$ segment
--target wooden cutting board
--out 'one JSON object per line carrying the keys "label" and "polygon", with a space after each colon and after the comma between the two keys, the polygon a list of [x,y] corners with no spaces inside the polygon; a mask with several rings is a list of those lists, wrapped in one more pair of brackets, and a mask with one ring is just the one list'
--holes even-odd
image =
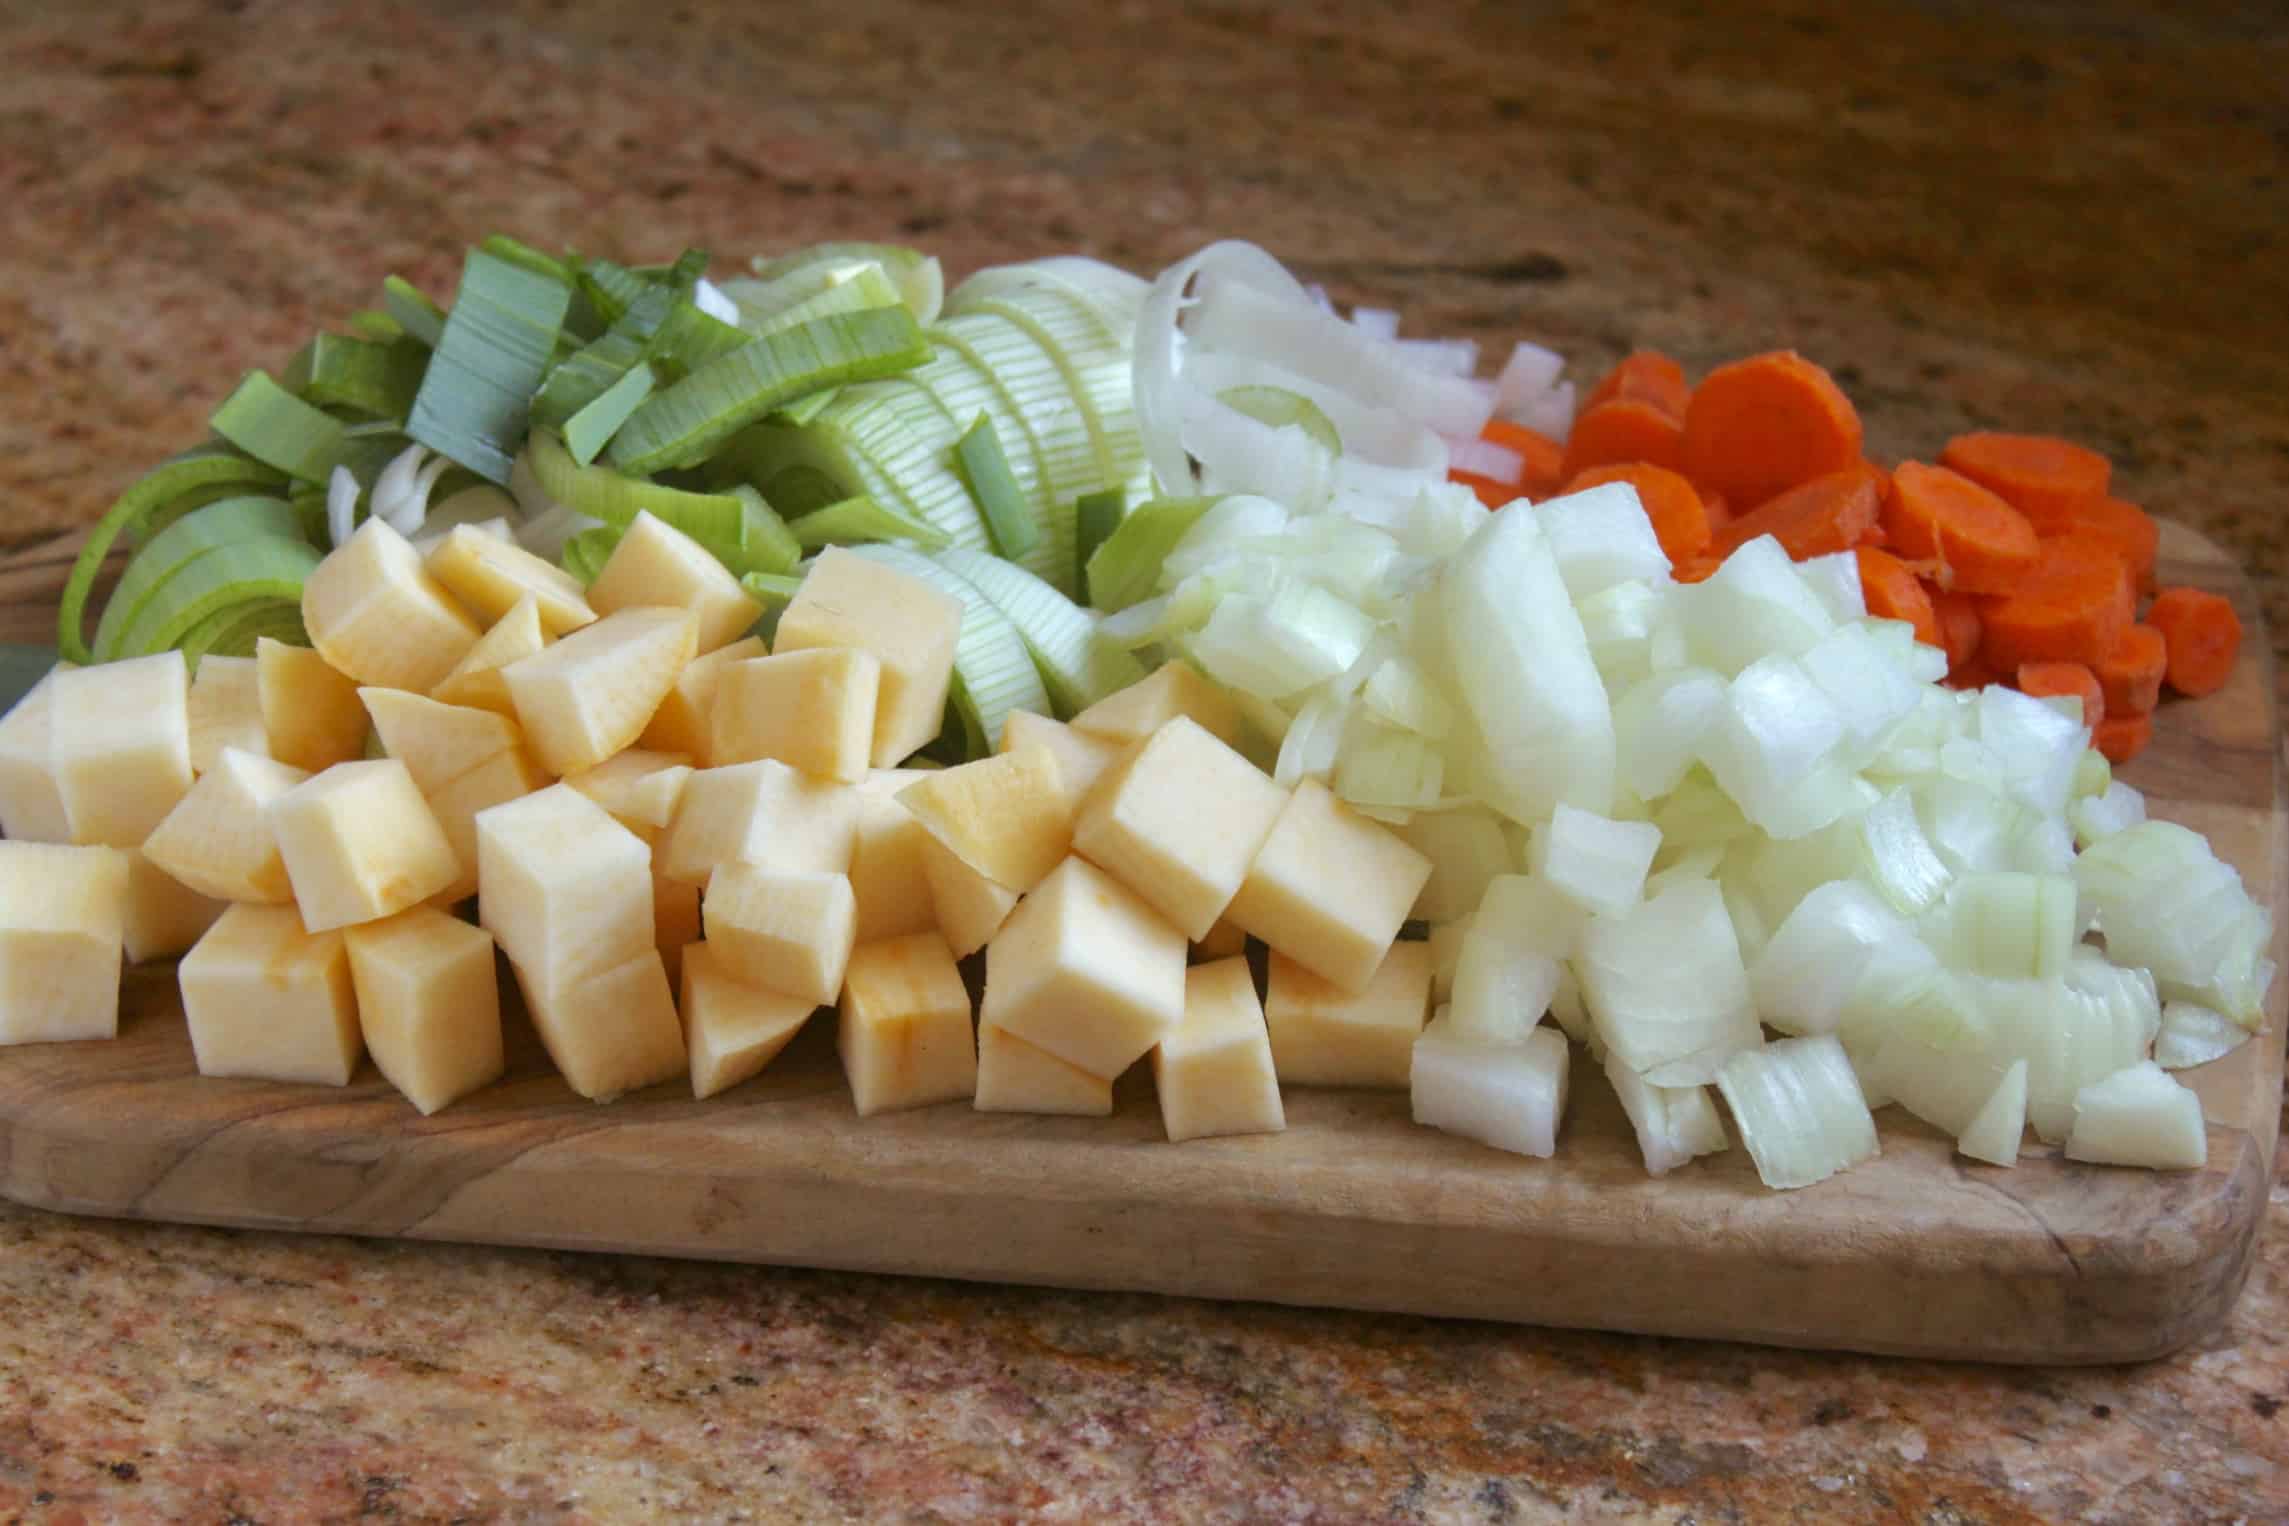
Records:
{"label": "wooden cutting board", "polygon": [[[1525,1160],[1412,1126],[1403,1094],[1290,1090],[1284,1135],[1165,1144],[1148,1078],[1131,1073],[1107,1121],[983,1115],[953,1104],[861,1122],[852,1112],[821,1020],[763,1077],[703,1104],[666,1085],[603,1107],[574,1098],[518,1021],[507,1081],[424,1120],[368,1067],[346,1090],[196,1077],[168,965],[130,974],[118,1042],[0,1050],[0,1192],[18,1202],[77,1213],[252,1227],[630,1252],[1373,1309],[1888,1353],[2024,1362],[2108,1362],[2155,1357],[2220,1323],[2244,1281],[2270,1182],[2282,1084],[2281,992],[2264,1035],[2194,1074],[2210,1121],[2208,1166],[2171,1174],[2081,1166],[2038,1147],[2011,1170],[1960,1160],[1945,1137],[1893,1109],[1881,1114],[1882,1158],[1806,1191],[1769,1193],[1739,1148],[1652,1180],[1603,1078],[1577,1056],[1574,1102],[1553,1161]],[[2160,813],[2206,832],[2263,901],[2278,906],[2284,878],[2277,733],[2269,646],[2247,586],[2216,546],[2175,525],[2164,537],[2164,577],[2230,593],[2249,631],[2240,668],[2222,694],[2169,708],[2152,751],[2126,772]],[[0,565],[0,640],[53,640],[48,622],[68,554],[50,549]]]}

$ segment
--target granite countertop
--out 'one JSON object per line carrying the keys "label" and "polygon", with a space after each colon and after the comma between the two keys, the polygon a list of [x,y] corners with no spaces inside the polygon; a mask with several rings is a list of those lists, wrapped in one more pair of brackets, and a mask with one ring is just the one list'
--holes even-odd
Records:
{"label": "granite countertop", "polygon": [[[2112,454],[2122,492],[2219,538],[2250,567],[2280,641],[2289,628],[2289,545],[2275,528],[2289,479],[2289,310],[2276,288],[2289,43],[2229,7],[1811,3],[1749,25],[1708,6],[1204,7],[1176,16],[1142,4],[960,8],[871,0],[799,8],[714,0],[148,4],[17,2],[0,23],[0,546],[86,522],[146,463],[187,443],[243,367],[276,363],[317,324],[367,302],[388,270],[449,289],[460,247],[489,230],[652,257],[693,240],[725,253],[861,235],[927,244],[955,269],[1062,248],[1149,269],[1220,235],[1257,239],[1345,298],[1403,309],[1411,332],[1549,342],[1590,376],[1633,345],[1667,347],[1695,370],[1752,349],[1793,344],[1838,372],[1886,455],[1922,455],[1965,426],[2063,431]],[[1993,1370],[1455,1323],[655,1261],[109,1224],[0,1207],[0,1516],[33,1520],[897,1518],[2111,1520],[2289,1518],[2289,1252],[2276,1224],[2230,1325],[2198,1349],[2140,1369]]]}

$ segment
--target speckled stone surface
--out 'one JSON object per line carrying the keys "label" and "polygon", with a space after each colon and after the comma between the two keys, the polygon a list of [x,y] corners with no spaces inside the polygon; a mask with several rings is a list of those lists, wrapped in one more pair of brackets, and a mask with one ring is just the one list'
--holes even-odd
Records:
{"label": "speckled stone surface", "polygon": [[[1838,371],[1884,454],[1921,455],[1967,425],[2066,431],[2109,451],[2126,494],[2208,530],[2250,564],[2280,637],[2289,630],[2289,306],[2279,301],[2289,37],[2257,7],[1876,1],[1737,16],[1721,5],[1207,8],[734,3],[0,4],[0,545],[89,520],[142,465],[190,441],[240,369],[281,359],[316,323],[365,303],[388,270],[448,288],[462,244],[492,229],[650,258],[692,239],[729,254],[839,235],[923,242],[957,269],[1053,249],[1086,249],[1146,270],[1217,235],[1255,238],[1349,299],[1402,308],[1412,332],[1543,339],[1591,374],[1633,344],[1666,346],[1692,366],[1791,343]],[[410,1519],[1751,1520],[2289,1520],[2289,1259],[2276,1224],[2231,1325],[2202,1349],[2140,1370],[1998,1371],[1385,1318],[712,1266],[109,1225],[0,1208],[0,1517],[40,1520]]]}

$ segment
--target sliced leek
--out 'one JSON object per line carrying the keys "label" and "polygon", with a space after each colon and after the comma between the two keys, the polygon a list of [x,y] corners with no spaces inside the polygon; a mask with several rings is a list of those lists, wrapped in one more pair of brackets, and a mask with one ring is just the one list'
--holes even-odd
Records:
{"label": "sliced leek", "polygon": [[320,560],[320,554],[303,539],[265,534],[197,554],[165,580],[164,588],[147,602],[119,640],[120,657],[144,656],[180,647],[193,662],[207,651],[249,656],[256,635],[300,631],[300,607],[304,581]]}
{"label": "sliced leek", "polygon": [[208,420],[213,432],[249,456],[303,482],[323,482],[342,455],[346,429],[342,422],[299,398],[261,370],[250,372]]}
{"label": "sliced leek", "polygon": [[635,409],[651,396],[658,383],[658,375],[649,363],[638,363],[565,422],[563,434],[567,450],[583,467],[592,463]]}
{"label": "sliced leek", "polygon": [[461,286],[406,424],[409,436],[498,485],[505,485],[527,431],[530,403],[552,357],[572,293],[567,285],[480,250],[465,259]]}
{"label": "sliced leek", "polygon": [[595,581],[624,532],[620,527],[607,526],[581,532],[570,537],[565,543],[559,558],[561,566],[585,587]]}
{"label": "sliced leek", "polygon": [[402,419],[412,405],[429,358],[426,348],[407,340],[390,343],[323,333],[313,338],[291,361],[281,379],[286,388],[319,408],[338,408],[375,418]]}
{"label": "sliced leek", "polygon": [[152,538],[127,565],[99,621],[93,644],[94,661],[108,661],[141,653],[125,650],[122,643],[141,620],[148,605],[186,565],[207,553],[266,536],[301,539],[300,516],[281,498],[249,495],[222,499],[186,515]]}
{"label": "sliced leek", "polygon": [[1075,588],[1086,589],[1086,567],[1099,547],[1109,540],[1120,524],[1126,507],[1126,493],[1116,488],[1103,492],[1083,495],[1075,504]]}
{"label": "sliced leek", "polygon": [[1097,619],[1050,584],[1017,565],[973,550],[951,546],[934,557],[977,587],[1016,626],[1060,715],[1069,716],[1145,677],[1145,670],[1138,660],[1099,630]]}
{"label": "sliced leek", "polygon": [[424,293],[403,278],[393,274],[384,280],[384,299],[386,314],[398,324],[402,331],[424,346],[433,350],[441,339],[446,320],[446,311]]}
{"label": "sliced leek", "polygon": [[803,547],[789,525],[758,490],[743,484],[731,490],[731,495],[741,503],[742,513],[738,560],[727,564],[735,574],[771,575],[788,573],[800,561]]}
{"label": "sliced leek", "polygon": [[1141,504],[1122,519],[1112,535],[1089,557],[1086,567],[1089,601],[1097,610],[1114,613],[1153,595],[1166,557],[1218,500],[1211,498],[1159,498]]}
{"label": "sliced leek", "polygon": [[875,560],[915,577],[962,601],[963,615],[956,647],[953,706],[965,732],[968,757],[985,756],[999,740],[1007,714],[1018,708],[1048,715],[1051,704],[1019,629],[975,584],[932,558],[902,546],[871,544],[851,548],[853,554]]}
{"label": "sliced leek", "polygon": [[855,495],[800,516],[788,526],[798,544],[805,550],[816,550],[830,544],[852,544],[868,542],[905,542],[930,551],[948,546],[950,540],[943,532],[865,495]]}
{"label": "sliced leek", "polygon": [[1039,540],[1041,532],[1025,502],[989,416],[981,413],[956,445],[956,458],[995,548],[1004,558],[1015,560],[1023,557]]}

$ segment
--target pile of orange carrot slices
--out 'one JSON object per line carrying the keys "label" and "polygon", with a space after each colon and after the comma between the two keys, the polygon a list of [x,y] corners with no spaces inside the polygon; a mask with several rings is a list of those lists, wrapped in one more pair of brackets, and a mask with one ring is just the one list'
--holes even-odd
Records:
{"label": "pile of orange carrot slices", "polygon": [[1868,460],[1858,411],[1826,370],[1790,350],[1762,353],[1719,367],[1692,386],[1674,358],[1647,350],[1628,355],[1589,391],[1564,442],[1497,418],[1484,434],[1522,462],[1516,482],[1454,473],[1492,507],[1622,480],[1634,486],[1680,581],[1702,580],[1739,546],[1769,533],[1797,560],[1849,550],[1856,558],[1869,614],[1912,623],[1919,639],[1948,653],[1950,685],[2009,684],[2029,694],[2079,697],[2097,749],[2120,764],[2148,743],[2162,691],[2202,696],[2224,685],[2237,658],[2242,626],[2226,598],[2191,588],[2154,586],[2158,526],[2143,509],[2112,494],[2112,464],[2100,453],[2057,437],[1989,432],[1963,434],[1947,442],[1936,464],[1908,460],[1889,467]]}

